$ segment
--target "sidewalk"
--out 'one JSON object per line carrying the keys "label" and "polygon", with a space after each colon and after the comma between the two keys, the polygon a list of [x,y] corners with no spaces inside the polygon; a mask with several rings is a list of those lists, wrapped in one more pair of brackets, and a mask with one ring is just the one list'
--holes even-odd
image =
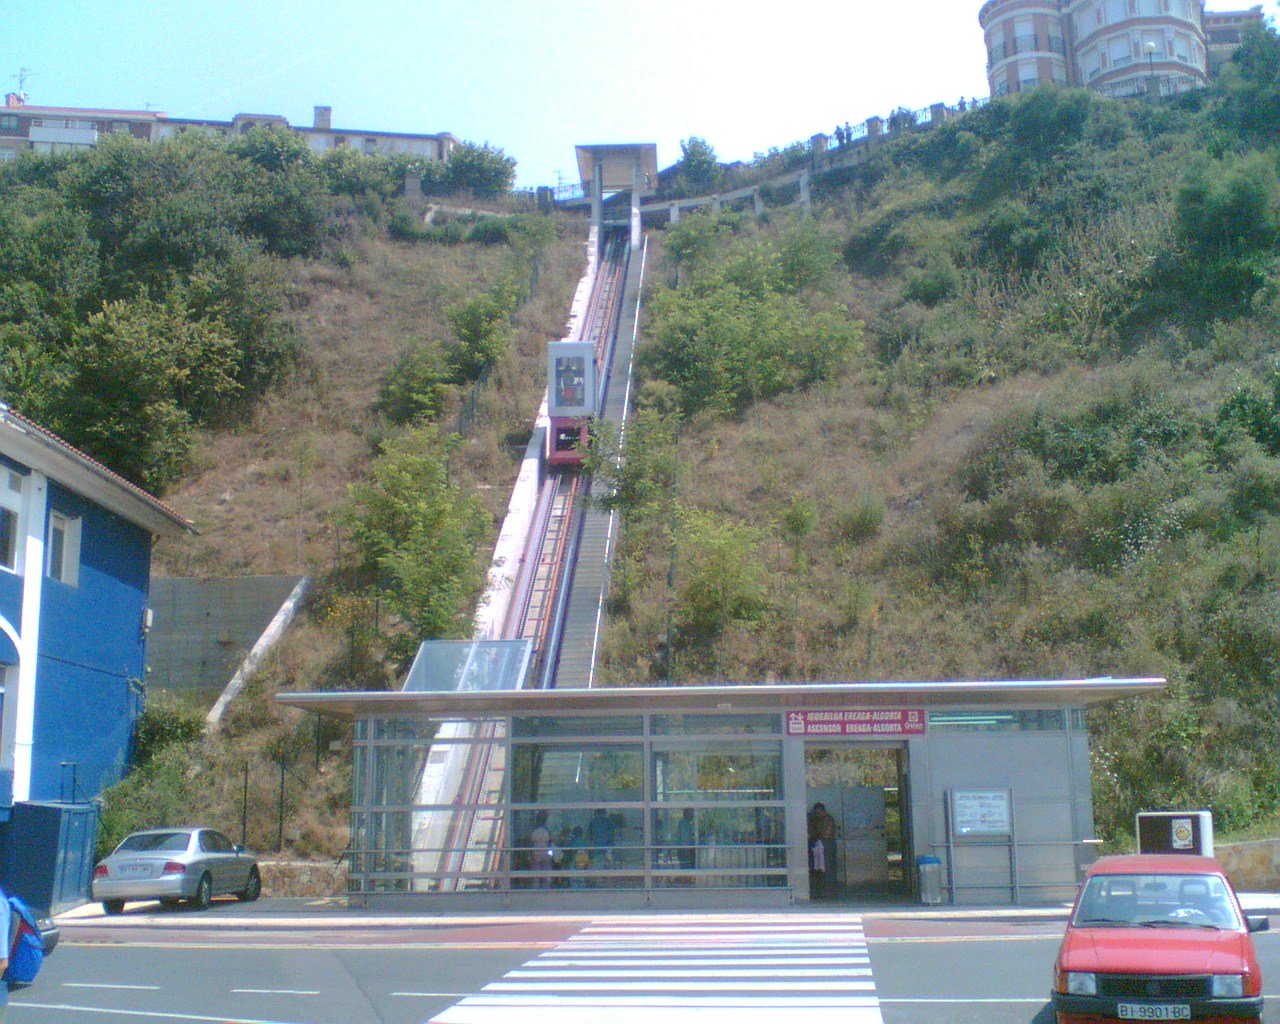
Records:
{"label": "sidewalk", "polygon": [[[730,907],[723,910],[655,908],[548,910],[478,908],[474,910],[372,909],[348,906],[346,897],[275,897],[247,903],[217,899],[209,911],[201,913],[184,909],[164,910],[157,904],[140,901],[129,905],[123,915],[106,915],[100,903],[88,903],[54,916],[58,924],[126,927],[142,919],[176,929],[242,928],[291,930],[330,927],[374,926],[395,927],[522,920],[572,922],[613,918],[624,919],[649,916],[688,916],[751,917],[757,910]],[[824,901],[769,908],[769,914],[848,914],[881,919],[957,920],[1066,919],[1071,904],[1015,905],[924,905],[906,902],[860,902],[838,903]],[[1280,916],[1280,893],[1239,893],[1246,914]]]}

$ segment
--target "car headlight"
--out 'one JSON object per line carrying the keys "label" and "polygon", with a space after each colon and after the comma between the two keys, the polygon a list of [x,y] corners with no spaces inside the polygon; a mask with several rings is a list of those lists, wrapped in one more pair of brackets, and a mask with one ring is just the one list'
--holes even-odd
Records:
{"label": "car headlight", "polygon": [[1230,974],[1228,975],[1213,975],[1212,980],[1211,993],[1213,997],[1230,998],[1243,998],[1244,991],[1243,976],[1238,974]]}
{"label": "car headlight", "polygon": [[1093,996],[1097,994],[1097,983],[1096,974],[1092,972],[1077,972],[1067,971],[1065,977],[1065,990],[1067,994],[1083,996]]}

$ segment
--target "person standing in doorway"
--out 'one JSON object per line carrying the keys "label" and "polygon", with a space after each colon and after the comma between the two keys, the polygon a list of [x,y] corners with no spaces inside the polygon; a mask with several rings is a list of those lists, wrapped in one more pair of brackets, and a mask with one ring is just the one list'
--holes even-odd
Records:
{"label": "person standing in doorway", "polygon": [[808,816],[808,833],[810,864],[811,894],[813,898],[828,898],[833,895],[833,860],[835,853],[836,821],[821,802],[816,802]]}

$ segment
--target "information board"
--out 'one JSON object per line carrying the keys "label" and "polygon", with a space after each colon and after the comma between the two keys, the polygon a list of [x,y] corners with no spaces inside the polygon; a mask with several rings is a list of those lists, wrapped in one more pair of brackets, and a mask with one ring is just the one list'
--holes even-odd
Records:
{"label": "information board", "polygon": [[1010,792],[1006,790],[952,790],[952,812],[951,820],[953,834],[959,837],[986,836],[1006,836],[1011,834],[1012,824],[1010,808]]}

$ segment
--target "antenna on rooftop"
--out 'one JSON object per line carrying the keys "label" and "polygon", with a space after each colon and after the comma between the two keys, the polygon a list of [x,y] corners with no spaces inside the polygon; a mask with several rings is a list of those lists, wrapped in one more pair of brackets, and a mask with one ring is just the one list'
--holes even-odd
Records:
{"label": "antenna on rooftop", "polygon": [[24,67],[20,67],[18,75],[10,76],[18,80],[18,97],[20,102],[25,104],[28,97],[25,87],[27,78],[35,74],[28,68]]}

